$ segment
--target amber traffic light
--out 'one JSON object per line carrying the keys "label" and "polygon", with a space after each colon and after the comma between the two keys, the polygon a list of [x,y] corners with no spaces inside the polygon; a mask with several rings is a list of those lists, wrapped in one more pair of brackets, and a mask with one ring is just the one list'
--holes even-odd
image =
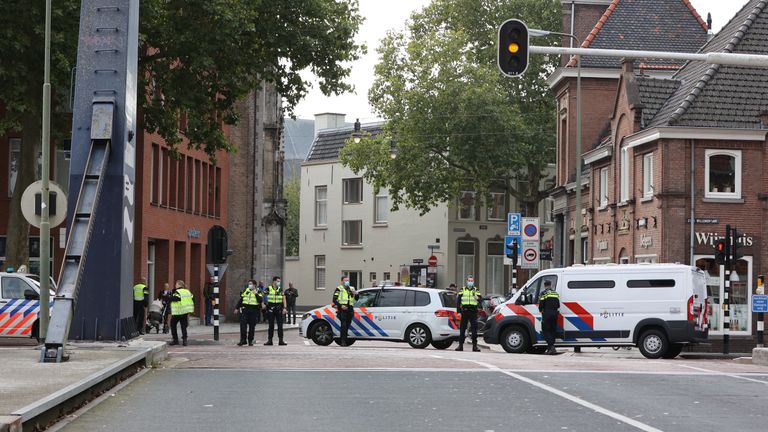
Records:
{"label": "amber traffic light", "polygon": [[497,60],[500,71],[505,75],[515,77],[523,74],[526,70],[528,66],[529,56],[529,34],[527,25],[523,22],[515,19],[511,19],[504,22],[499,28],[498,55]]}

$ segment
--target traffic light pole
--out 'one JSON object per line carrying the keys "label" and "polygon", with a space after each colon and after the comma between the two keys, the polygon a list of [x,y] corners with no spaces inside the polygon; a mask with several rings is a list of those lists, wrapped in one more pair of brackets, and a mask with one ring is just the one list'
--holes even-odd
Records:
{"label": "traffic light pole", "polygon": [[219,340],[219,265],[214,263],[213,286],[213,314],[214,336],[214,340],[217,341]]}
{"label": "traffic light pole", "polygon": [[729,297],[730,291],[730,278],[732,261],[731,252],[731,229],[730,225],[726,225],[725,242],[725,260],[723,276],[724,282],[724,291],[722,307],[723,309],[723,354],[729,354],[730,330],[730,301]]}
{"label": "traffic light pole", "polygon": [[[760,348],[764,347],[763,343],[764,335],[764,312],[757,312],[757,347]],[[760,295],[764,294],[764,275],[759,275],[757,279],[757,287],[756,294]]]}

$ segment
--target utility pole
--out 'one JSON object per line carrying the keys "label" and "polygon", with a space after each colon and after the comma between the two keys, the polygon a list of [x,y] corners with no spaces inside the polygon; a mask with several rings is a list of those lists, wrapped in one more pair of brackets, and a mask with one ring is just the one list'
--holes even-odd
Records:
{"label": "utility pole", "polygon": [[52,0],[46,0],[44,72],[43,97],[42,132],[42,185],[40,237],[40,289],[39,338],[43,343],[47,335],[49,317],[50,243],[49,198],[50,146],[50,119],[51,99],[50,66],[51,13]]}

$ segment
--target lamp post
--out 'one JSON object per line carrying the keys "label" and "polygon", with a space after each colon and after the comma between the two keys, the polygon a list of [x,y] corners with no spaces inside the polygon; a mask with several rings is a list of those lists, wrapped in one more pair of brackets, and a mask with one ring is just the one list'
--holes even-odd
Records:
{"label": "lamp post", "polygon": [[41,175],[42,185],[41,189],[42,195],[40,234],[40,306],[38,331],[40,340],[45,341],[47,333],[49,314],[50,234],[49,209],[49,176],[50,154],[50,113],[51,95],[50,72],[50,49],[51,27],[51,0],[46,0],[45,41],[42,128],[42,171]]}
{"label": "lamp post", "polygon": [[[582,120],[581,73],[581,64],[580,55],[575,55],[577,66],[576,115],[577,131],[575,155],[576,163],[575,215],[574,217],[575,221],[574,246],[573,260],[574,264],[582,264],[582,249],[581,234],[582,218],[581,209],[582,203],[581,188],[582,158],[581,154],[582,148]],[[559,36],[568,37],[574,40],[579,48],[582,42],[573,34],[536,29],[529,29],[529,37]]]}

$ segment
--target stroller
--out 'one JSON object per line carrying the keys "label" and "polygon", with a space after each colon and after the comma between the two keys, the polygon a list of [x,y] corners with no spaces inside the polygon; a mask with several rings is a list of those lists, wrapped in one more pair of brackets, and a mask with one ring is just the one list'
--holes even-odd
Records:
{"label": "stroller", "polygon": [[154,300],[149,306],[148,317],[146,327],[146,332],[149,333],[153,327],[156,331],[156,333],[160,333],[160,325],[164,323],[165,310],[167,306],[158,300]]}

